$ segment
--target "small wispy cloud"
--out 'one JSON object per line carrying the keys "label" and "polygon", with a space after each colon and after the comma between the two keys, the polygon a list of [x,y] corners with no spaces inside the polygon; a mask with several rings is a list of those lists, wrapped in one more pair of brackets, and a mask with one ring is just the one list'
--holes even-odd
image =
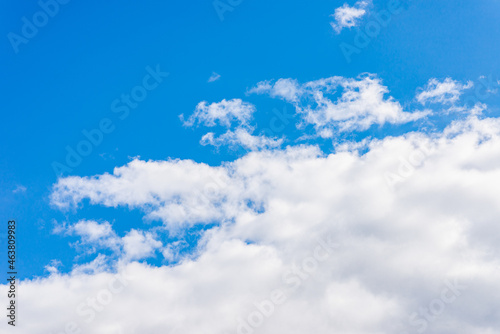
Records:
{"label": "small wispy cloud", "polygon": [[14,194],[18,193],[22,193],[26,192],[27,188],[25,186],[19,185],[12,191]]}
{"label": "small wispy cloud", "polygon": [[214,72],[212,72],[212,73],[208,80],[209,84],[211,82],[217,81],[221,76],[218,73]]}
{"label": "small wispy cloud", "polygon": [[283,143],[283,139],[271,138],[263,135],[257,136],[252,134],[254,128],[247,129],[239,126],[235,131],[229,130],[225,133],[217,137],[211,131],[203,136],[200,142],[203,145],[211,145],[217,147],[224,145],[232,146],[235,147],[240,146],[248,150],[254,151],[262,149],[269,149],[279,147]]}
{"label": "small wispy cloud", "polygon": [[227,100],[223,99],[221,102],[208,104],[208,101],[202,101],[197,105],[194,113],[186,120],[184,118],[184,114],[178,115],[185,126],[192,126],[196,124],[202,124],[205,126],[212,127],[218,124],[226,127],[230,127],[232,122],[235,122],[239,124],[247,124],[255,111],[255,106],[240,99],[235,99]]}
{"label": "small wispy cloud", "polygon": [[473,82],[470,81],[465,84],[463,84],[450,78],[446,78],[445,80],[441,82],[434,78],[429,80],[427,84],[416,97],[417,101],[424,105],[424,104],[429,103],[434,103],[447,104],[451,105],[457,102],[460,98],[464,91],[473,87]]}
{"label": "small wispy cloud", "polygon": [[345,3],[343,6],[336,9],[334,14],[330,15],[335,18],[335,22],[330,23],[332,27],[339,35],[343,28],[351,28],[357,25],[359,21],[367,12],[367,7],[371,4],[371,0],[367,1],[359,1],[355,3],[352,7]]}

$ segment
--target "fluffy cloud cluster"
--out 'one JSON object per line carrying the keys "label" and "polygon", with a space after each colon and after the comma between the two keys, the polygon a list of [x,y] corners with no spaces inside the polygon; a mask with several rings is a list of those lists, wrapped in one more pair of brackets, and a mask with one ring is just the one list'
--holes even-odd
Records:
{"label": "fluffy cloud cluster", "polygon": [[314,125],[318,134],[323,137],[332,137],[337,132],[364,130],[375,124],[382,125],[386,123],[395,124],[401,124],[417,120],[427,116],[430,112],[405,112],[400,104],[391,97],[385,98],[388,90],[376,76],[366,75],[355,79],[335,76],[301,84],[292,79],[280,79],[275,82],[265,81],[258,83],[256,87],[250,89],[248,93],[268,94],[272,97],[282,99],[293,104],[297,112],[301,114],[305,123]]}
{"label": "fluffy cloud cluster", "polygon": [[332,16],[336,21],[330,23],[332,27],[338,35],[344,28],[351,28],[357,25],[360,20],[367,12],[367,8],[370,4],[371,0],[369,1],[359,1],[355,3],[352,7],[345,3],[342,7],[337,8]]}
{"label": "fluffy cloud cluster", "polygon": [[[196,250],[197,256],[184,259],[175,265],[155,267],[135,262],[120,262],[117,276],[95,265],[92,276],[81,270],[63,276],[55,272],[47,278],[23,282],[20,296],[24,317],[31,320],[20,324],[19,333],[64,333],[65,328],[76,328],[94,333],[274,333],[411,333],[468,334],[499,333],[500,322],[495,310],[500,309],[499,237],[500,197],[500,156],[500,120],[471,116],[466,120],[453,123],[439,134],[413,133],[366,142],[367,153],[359,154],[355,145],[331,154],[324,154],[315,145],[309,145],[253,152],[233,162],[216,167],[190,161],[133,161],[109,174],[87,177],[62,177],[54,188],[52,202],[62,208],[80,205],[85,198],[93,205],[125,206],[142,210],[148,218],[160,219],[171,229],[217,221],[216,226],[206,231]],[[71,229],[89,240],[112,235],[107,225],[86,224]],[[53,295],[66,295],[63,302]]]}
{"label": "fluffy cloud cluster", "polygon": [[[247,94],[266,94],[273,98],[279,98],[293,105],[301,121],[298,127],[312,124],[315,132],[314,136],[320,136],[324,138],[331,138],[342,132],[368,130],[372,125],[399,124],[411,122],[424,118],[430,114],[430,110],[410,112],[404,111],[400,103],[396,101],[391,97],[386,97],[389,91],[376,76],[367,74],[356,78],[346,78],[337,76],[325,78],[300,84],[297,80],[287,78],[274,81],[263,81],[247,91]],[[185,120],[184,115],[179,115],[185,126],[203,125],[208,127],[221,126],[225,129],[224,133],[218,135],[214,132],[208,132],[200,140],[201,145],[242,147],[247,150],[254,151],[281,147],[285,138],[269,137],[265,135],[254,135],[255,127],[251,121],[256,110],[255,106],[239,99],[233,99],[209,104],[205,101],[199,103],[192,114]]]}
{"label": "fluffy cloud cluster", "polygon": [[278,147],[282,144],[282,140],[274,138],[270,138],[263,135],[257,136],[252,134],[255,129],[249,122],[252,118],[255,111],[255,106],[240,99],[233,99],[228,101],[224,99],[220,102],[215,102],[209,105],[204,101],[200,102],[191,116],[186,120],[184,120],[184,114],[179,115],[185,126],[192,126],[196,124],[201,124],[208,127],[212,127],[219,125],[227,129],[226,132],[218,136],[213,132],[209,132],[202,137],[200,144],[205,145],[211,145],[217,147],[228,145],[234,147],[240,146],[248,150],[257,150]]}

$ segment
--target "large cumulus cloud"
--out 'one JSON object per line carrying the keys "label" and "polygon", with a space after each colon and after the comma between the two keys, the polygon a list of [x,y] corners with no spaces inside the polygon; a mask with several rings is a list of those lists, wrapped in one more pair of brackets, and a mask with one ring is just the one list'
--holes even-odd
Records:
{"label": "large cumulus cloud", "polygon": [[499,333],[500,280],[498,239],[500,235],[500,124],[499,119],[471,117],[455,122],[439,133],[413,133],[364,142],[364,154],[359,153],[355,145],[327,155],[312,144],[250,153],[235,161],[215,167],[187,160],[149,161],[135,160],[109,174],[61,178],[53,189],[52,203],[62,209],[81,206],[86,198],[92,205],[123,206],[143,211],[146,217],[163,221],[166,231],[179,231],[186,227],[217,223],[204,233],[194,253],[173,265],[156,267],[124,257],[113,263],[111,271],[97,265],[91,273],[79,270],[63,275],[54,270],[48,278],[22,282],[20,300],[24,319],[18,329],[20,333],[61,333],[67,328],[95,333],[333,333]]}

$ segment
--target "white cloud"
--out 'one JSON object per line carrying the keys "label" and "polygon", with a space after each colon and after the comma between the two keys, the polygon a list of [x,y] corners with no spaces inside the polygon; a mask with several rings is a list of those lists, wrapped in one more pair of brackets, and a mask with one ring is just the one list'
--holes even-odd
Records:
{"label": "white cloud", "polygon": [[104,272],[109,270],[109,264],[105,255],[99,254],[94,260],[88,263],[81,264],[79,265],[75,265],[70,275],[76,276],[87,275],[94,275],[99,273]]}
{"label": "white cloud", "polygon": [[239,146],[249,150],[258,150],[279,147],[284,140],[267,137],[263,135],[253,135],[255,128],[249,123],[255,111],[255,107],[251,104],[238,99],[228,101],[224,100],[217,103],[213,103],[209,105],[204,101],[198,104],[194,113],[185,122],[182,114],[181,118],[186,126],[192,126],[197,123],[210,127],[220,125],[226,128],[234,128],[234,130],[229,129],[224,133],[217,136],[214,132],[209,132],[202,136],[200,143],[203,145],[211,145],[216,147],[225,146],[235,147]]}
{"label": "white cloud", "polygon": [[116,236],[111,226],[112,225],[107,222],[100,224],[95,221],[79,221],[74,225],[68,228],[68,232],[79,236],[83,238],[89,242],[94,242],[106,238],[112,237]]}
{"label": "white cloud", "polygon": [[25,186],[21,185],[17,185],[15,189],[12,191],[14,194],[18,193],[22,193],[26,192],[27,188]]}
{"label": "white cloud", "polygon": [[[35,334],[62,331],[67,321],[74,321],[82,330],[98,334],[121,330],[125,333],[168,333],[177,328],[175,333],[238,333],[239,321],[259,320],[257,311],[265,306],[262,324],[253,330],[260,333],[381,333],[396,334],[416,332],[469,334],[496,333],[500,325],[500,318],[491,316],[500,306],[499,238],[500,188],[496,186],[500,181],[500,120],[471,116],[467,120],[454,122],[441,134],[412,133],[367,142],[367,154],[361,155],[347,147],[334,154],[322,154],[316,146],[303,146],[249,153],[241,159],[215,167],[188,161],[134,161],[114,172],[94,177],[73,177],[60,179],[54,189],[53,204],[65,207],[89,198],[93,205],[140,207],[149,216],[153,212],[166,223],[217,220],[217,226],[205,232],[193,259],[184,258],[177,265],[154,267],[133,262],[120,264],[118,270],[127,272],[126,286],[109,299],[102,296],[109,286],[119,287],[115,277],[107,272],[100,261],[67,275],[53,274],[47,278],[23,281],[20,302],[26,322],[20,322],[19,333]],[[401,157],[411,157],[419,147],[428,147],[428,153],[411,175],[391,189],[386,183],[385,174],[398,169]],[[328,236],[338,246],[321,262],[307,262],[315,252],[319,242]],[[99,298],[107,304],[98,303],[92,321],[77,313],[78,306]],[[286,301],[270,310],[267,300],[277,288],[286,294]],[[157,248],[143,233],[141,237],[131,234],[131,245],[144,244]],[[203,199],[200,194],[205,184],[210,186]],[[448,290],[457,284],[458,293]],[[51,297],[64,294],[64,300]]]}
{"label": "white cloud", "polygon": [[342,30],[344,28],[351,28],[357,25],[360,20],[367,12],[367,7],[370,5],[371,1],[357,1],[351,8],[347,3],[340,7],[336,9],[334,14],[330,16],[334,17],[335,21],[330,23],[332,27],[338,35]]}
{"label": "white cloud", "polygon": [[180,260],[181,256],[180,250],[188,245],[185,241],[181,240],[171,242],[164,246],[162,250],[162,255],[167,262],[172,263],[176,262]]}
{"label": "white cloud", "polygon": [[[331,77],[308,82],[301,84],[295,79],[279,79],[275,81],[263,81],[247,91],[247,94],[267,94],[273,98],[280,98],[294,105],[297,113],[302,119],[300,126],[310,124],[314,126],[317,136],[327,138],[334,137],[340,132],[368,130],[372,125],[401,124],[410,122],[429,116],[430,111],[405,112],[400,104],[391,97],[384,97],[389,91],[375,75],[364,75],[354,79],[339,77]],[[218,147],[224,145],[239,146],[252,151],[279,147],[284,143],[284,138],[273,138],[262,135],[253,135],[255,128],[249,123],[256,109],[253,105],[238,99],[209,104],[205,101],[200,102],[191,116],[186,120],[180,115],[185,125],[190,126],[200,124],[210,127],[220,125],[227,128],[226,132],[218,135],[214,132],[207,132],[199,142],[203,145],[212,145]]]}
{"label": "white cloud", "polygon": [[213,168],[205,164],[199,164],[189,160],[149,161],[134,160],[124,167],[115,168],[113,174],[105,174],[91,178],[69,177],[60,179],[55,186],[51,199],[53,204],[63,209],[71,206],[75,206],[85,198],[90,198],[91,203],[114,207],[124,204],[130,208],[140,208],[146,212],[149,218],[161,219],[172,228],[178,227],[185,224],[190,225],[196,222],[219,220],[231,215],[233,201],[227,192],[235,189],[239,185],[234,183],[229,184],[230,177],[228,170],[222,167]]}
{"label": "white cloud", "polygon": [[57,234],[62,234],[80,237],[78,242],[71,244],[76,248],[81,251],[88,254],[93,254],[99,249],[108,248],[116,252],[120,252],[120,238],[117,236],[109,222],[99,223],[93,220],[81,220],[72,225],[70,224],[57,224],[52,231]]}
{"label": "white cloud", "polygon": [[218,147],[222,145],[236,146],[240,146],[248,150],[254,151],[261,149],[266,149],[279,147],[283,143],[283,139],[276,139],[267,137],[262,135],[258,136],[252,135],[247,129],[239,127],[233,131],[229,130],[225,133],[217,137],[212,131],[203,136],[200,142],[203,145],[212,145]]}
{"label": "white cloud", "polygon": [[469,81],[467,84],[463,84],[450,78],[447,78],[441,82],[437,79],[433,78],[434,79],[430,79],[425,88],[423,88],[416,98],[421,104],[432,103],[436,103],[452,105],[459,101],[460,97],[463,93],[463,91],[469,89],[473,87],[473,82]]}
{"label": "white cloud", "polygon": [[45,266],[45,270],[49,272],[51,274],[57,274],[59,271],[59,267],[62,266],[62,262],[58,260],[51,260],[51,262],[47,265]]}
{"label": "white cloud", "polygon": [[140,231],[133,229],[122,238],[124,254],[124,258],[127,260],[134,260],[146,258],[153,256],[156,250],[162,247],[162,243],[154,238],[152,234],[148,232]]}
{"label": "white cloud", "polygon": [[[163,245],[160,241],[156,240],[154,235],[150,232],[144,232],[133,228],[122,237],[117,235],[109,222],[100,223],[90,220],[81,220],[73,225],[57,225],[54,229],[54,233],[76,236],[80,237],[79,242],[71,244],[78,250],[88,254],[92,254],[101,249],[109,249],[113,251],[114,255],[112,258],[99,254],[94,262],[101,266],[105,263],[111,265],[117,261],[123,261],[127,262],[144,259],[154,256],[156,250],[161,249]],[[54,266],[52,265],[47,269],[52,272]]]}
{"label": "white cloud", "polygon": [[219,79],[220,79],[220,75],[218,73],[214,72],[212,72],[212,73],[208,80],[209,83],[216,81]]}
{"label": "white cloud", "polygon": [[185,126],[192,126],[196,124],[201,124],[205,126],[212,127],[218,125],[230,127],[233,122],[240,124],[246,124],[251,119],[253,114],[255,111],[255,107],[251,104],[238,99],[226,100],[224,99],[220,102],[209,104],[205,101],[198,103],[193,114],[186,120],[184,120],[184,115],[179,115]]}
{"label": "white cloud", "polygon": [[323,137],[332,137],[336,131],[343,132],[347,131],[364,130],[375,124],[382,125],[386,123],[395,124],[402,124],[424,118],[430,112],[405,112],[400,104],[391,97],[386,98],[385,95],[389,92],[387,87],[383,86],[380,79],[372,75],[367,75],[354,79],[339,77],[333,77],[307,82],[301,85],[296,80],[288,79],[280,79],[273,84],[268,81],[258,83],[256,87],[249,90],[249,93],[268,94],[272,97],[277,97],[293,104],[297,112],[302,115],[305,123],[314,125],[317,133]]}
{"label": "white cloud", "polygon": [[274,84],[270,81],[264,81],[260,82],[253,88],[248,91],[249,94],[268,94],[274,98],[278,97],[283,99],[289,102],[296,102],[304,93],[300,85],[297,80],[293,79],[278,79]]}

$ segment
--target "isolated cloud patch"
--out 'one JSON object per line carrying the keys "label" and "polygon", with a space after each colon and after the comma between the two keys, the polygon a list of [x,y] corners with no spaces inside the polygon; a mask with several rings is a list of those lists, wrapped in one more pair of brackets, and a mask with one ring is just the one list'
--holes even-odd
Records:
{"label": "isolated cloud patch", "polygon": [[273,98],[281,98],[289,102],[297,102],[298,100],[304,93],[303,89],[297,80],[293,79],[285,78],[286,79],[281,78],[274,82],[268,81],[263,81],[259,82],[256,86],[249,90],[248,93],[253,94],[267,94]]}
{"label": "isolated cloud patch", "polygon": [[206,81],[210,83],[213,82],[214,82],[220,79],[221,75],[215,72],[212,72],[212,73],[208,80]]}
{"label": "isolated cloud patch", "polygon": [[469,81],[468,83],[464,84],[450,78],[447,78],[442,81],[434,78],[429,80],[427,84],[416,97],[418,101],[422,104],[431,103],[435,103],[446,104],[451,105],[459,101],[460,98],[464,91],[473,87],[473,82]]}
{"label": "isolated cloud patch", "polygon": [[405,112],[400,104],[391,97],[384,97],[389,91],[376,76],[366,75],[353,79],[336,76],[300,84],[294,79],[280,79],[275,82],[265,81],[259,83],[253,88],[248,93],[267,94],[275,98],[280,98],[294,105],[297,112],[302,116],[305,123],[314,125],[318,134],[323,137],[332,137],[337,132],[356,131],[365,130],[374,124],[381,125],[386,123],[395,124],[401,124],[411,122],[426,117],[430,112]]}
{"label": "isolated cloud patch", "polygon": [[185,120],[183,115],[179,115],[185,126],[192,126],[196,124],[200,124],[204,126],[212,127],[218,125],[230,127],[233,122],[240,124],[246,124],[251,119],[253,114],[255,111],[255,107],[251,104],[238,99],[226,100],[224,99],[220,102],[216,102],[209,104],[205,101],[199,102],[192,115],[186,120]]}
{"label": "isolated cloud patch", "polygon": [[351,28],[357,25],[360,20],[367,12],[367,7],[371,4],[371,0],[369,1],[360,1],[356,2],[353,6],[349,6],[347,3],[340,7],[336,9],[334,14],[330,15],[335,18],[335,22],[330,23],[332,27],[338,35],[344,28]]}
{"label": "isolated cloud patch", "polygon": [[88,242],[93,242],[109,238],[113,238],[116,236],[109,222],[105,222],[101,224],[95,221],[90,220],[86,221],[81,220],[74,225],[67,228],[67,232],[71,234],[75,234],[81,237]]}
{"label": "isolated cloud patch", "polygon": [[25,193],[27,189],[25,186],[21,185],[17,185],[15,189],[11,191],[15,194],[20,193]]}
{"label": "isolated cloud patch", "polygon": [[242,147],[247,150],[254,151],[262,149],[267,149],[279,147],[283,143],[283,139],[278,139],[267,137],[263,135],[257,136],[251,134],[248,129],[239,127],[233,131],[229,130],[225,133],[219,136],[215,136],[214,132],[209,132],[203,136],[200,142],[203,145],[211,145],[217,147],[228,145],[234,147]]}

